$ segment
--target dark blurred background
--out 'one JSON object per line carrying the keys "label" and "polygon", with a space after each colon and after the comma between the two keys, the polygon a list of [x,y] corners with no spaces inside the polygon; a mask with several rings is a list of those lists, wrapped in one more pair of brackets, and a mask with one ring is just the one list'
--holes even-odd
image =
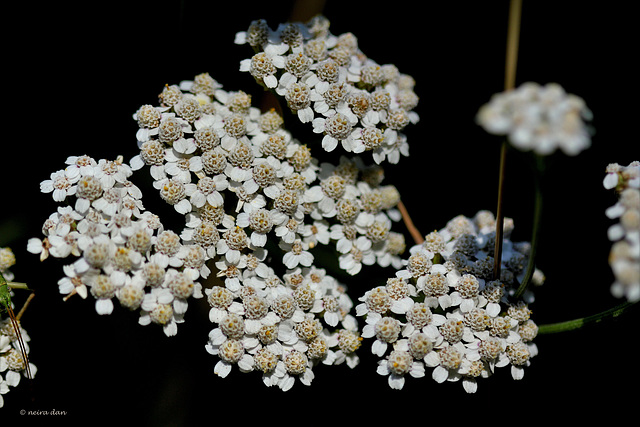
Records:
{"label": "dark blurred background", "polygon": [[[297,383],[289,393],[263,387],[258,374],[240,374],[236,369],[224,380],[212,373],[217,359],[203,350],[210,328],[206,301],[190,308],[176,338],[167,338],[158,327],[137,325],[137,316],[117,307],[111,316],[97,316],[92,299],[62,301],[57,285],[63,263],[53,259],[43,263],[25,250],[28,237],[41,237],[40,225],[55,208],[50,196],[39,193],[39,183],[64,166],[67,156],[87,154],[97,159],[137,155],[133,114],[142,104],[155,104],[163,87],[208,71],[227,90],[245,90],[258,102],[263,93],[248,73],[239,73],[239,61],[252,55],[251,48],[233,44],[235,32],[246,30],[252,20],[264,18],[273,29],[293,16],[309,18],[316,2],[239,2],[148,0],[122,1],[12,3],[5,11],[3,31],[5,129],[0,246],[11,246],[17,257],[16,280],[28,282],[38,293],[21,322],[30,334],[31,360],[39,368],[35,380],[7,393],[0,416],[35,422],[18,415],[20,409],[67,411],[64,422],[108,420],[146,425],[200,425],[218,422],[366,422],[384,416],[438,421],[547,419],[623,413],[637,400],[638,309],[607,323],[572,332],[537,337],[539,352],[521,381],[512,381],[507,368],[480,382],[477,394],[467,396],[460,383],[437,384],[429,377],[408,380],[403,391],[390,391],[386,378],[376,374],[376,358],[371,357],[369,340],[362,345],[358,369],[319,366],[311,388]],[[637,68],[631,67],[638,41],[633,15],[618,3],[524,0],[516,82],[556,82],[584,99],[594,115],[592,147],[577,157],[551,156],[538,266],[547,274],[547,283],[537,291],[532,318],[540,325],[593,314],[619,303],[608,291],[613,278],[607,261],[610,245],[605,233],[611,222],[603,213],[616,199],[601,186],[606,165],[615,162],[625,165],[637,159]],[[500,139],[487,134],[473,121],[478,108],[503,88],[508,1],[442,2],[358,2],[327,0],[321,9],[331,22],[332,34],[355,33],[362,51],[380,64],[391,63],[416,79],[421,123],[406,129],[412,156],[386,169],[386,182],[397,186],[418,228],[425,234],[459,214],[471,216],[481,209],[496,210]],[[534,190],[525,155],[509,153],[504,210],[515,222],[514,241],[530,240]],[[354,299],[381,282],[378,272],[361,275],[347,283]],[[143,200],[148,208],[161,214],[162,204],[154,205],[153,192]],[[27,295],[17,294],[18,306]]]}

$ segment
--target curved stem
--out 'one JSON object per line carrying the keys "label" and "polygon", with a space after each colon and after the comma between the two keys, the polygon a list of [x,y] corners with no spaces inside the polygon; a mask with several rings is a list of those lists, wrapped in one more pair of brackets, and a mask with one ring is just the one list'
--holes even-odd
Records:
{"label": "curved stem", "polygon": [[569,331],[579,329],[589,324],[598,323],[608,319],[612,319],[621,315],[635,305],[635,302],[626,302],[605,311],[589,316],[562,322],[542,325],[539,325],[538,330],[538,334],[549,334]]}

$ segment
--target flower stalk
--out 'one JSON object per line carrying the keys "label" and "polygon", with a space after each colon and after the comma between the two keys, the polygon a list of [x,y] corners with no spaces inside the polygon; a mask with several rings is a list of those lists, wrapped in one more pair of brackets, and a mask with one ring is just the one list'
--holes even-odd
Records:
{"label": "flower stalk", "polygon": [[505,172],[507,145],[506,139],[501,146],[499,177],[498,190],[498,198],[496,214],[496,233],[494,259],[494,265],[493,276],[495,280],[499,280],[501,273],[502,250],[503,242],[504,215],[503,210],[503,196],[505,176]]}
{"label": "flower stalk", "polygon": [[404,223],[408,231],[416,244],[421,244],[425,241],[423,236],[414,224],[410,216],[406,207],[401,200],[399,201],[397,207],[401,214]]}
{"label": "flower stalk", "polygon": [[566,321],[543,325],[539,325],[538,334],[550,334],[564,332],[583,328],[584,326],[601,322],[607,320],[616,318],[626,312],[636,304],[633,302],[625,302],[609,309],[593,315]]}
{"label": "flower stalk", "polygon": [[27,299],[16,316],[16,321],[20,321],[30,303],[35,296],[35,292],[31,292]]}
{"label": "flower stalk", "polygon": [[544,169],[544,159],[542,156],[536,155],[536,165],[534,174],[535,188],[535,194],[534,215],[532,231],[531,246],[525,274],[521,283],[514,296],[515,298],[519,299],[526,290],[530,283],[536,268],[535,263],[537,248],[539,243],[543,205],[543,193],[542,184]]}
{"label": "flower stalk", "polygon": [[[506,54],[505,77],[505,91],[512,90],[515,86],[515,80],[518,50],[521,15],[522,4],[522,0],[512,0],[510,6]],[[501,147],[499,180],[498,189],[498,199],[496,215],[496,243],[494,257],[494,269],[493,274],[496,281],[500,278],[502,254],[503,230],[504,223],[503,202],[503,192],[505,177],[505,170],[507,147],[507,141],[504,140]]]}

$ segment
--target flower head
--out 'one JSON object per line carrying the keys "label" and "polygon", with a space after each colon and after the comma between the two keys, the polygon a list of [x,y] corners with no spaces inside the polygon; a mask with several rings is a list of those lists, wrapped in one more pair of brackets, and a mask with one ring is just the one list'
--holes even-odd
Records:
{"label": "flower head", "polygon": [[449,221],[445,227],[426,236],[424,243],[413,246],[401,269],[383,286],[378,286],[365,293],[356,309],[356,314],[365,318],[366,324],[362,330],[363,339],[375,338],[371,348],[372,353],[380,357],[378,373],[387,376],[391,388],[403,388],[407,374],[417,378],[425,376],[425,368],[432,368],[431,377],[437,382],[461,380],[466,392],[476,392],[478,379],[490,376],[497,367],[511,366],[512,374],[515,379],[521,378],[530,358],[538,352],[532,341],[538,332],[526,303],[510,304],[504,296],[514,292],[524,273],[516,267],[525,255],[527,245],[511,243],[507,238],[504,243],[503,269],[500,281],[492,280],[492,269],[485,266],[493,251],[491,240],[496,221],[488,211],[482,211],[472,218],[458,216]]}
{"label": "flower head", "polygon": [[487,132],[498,135],[506,135],[513,146],[524,151],[533,151],[540,155],[548,155],[559,149],[568,155],[575,156],[590,146],[590,133],[584,121],[591,119],[592,114],[582,99],[575,95],[567,94],[561,86],[554,84],[541,85],[529,82],[522,85],[516,89],[494,95],[488,103],[481,107],[477,115],[477,121]]}
{"label": "flower head", "polygon": [[[400,73],[394,65],[380,65],[360,51],[357,39],[351,32],[337,36],[329,33],[329,21],[323,17],[317,17],[307,23],[293,23],[281,24],[275,31],[268,28],[266,21],[253,21],[247,31],[239,32],[236,36],[236,43],[251,45],[257,52],[252,58],[241,61],[240,69],[250,73],[258,80],[284,98],[288,106],[303,123],[312,123],[315,132],[324,134],[321,146],[327,151],[333,151],[340,142],[345,151],[359,153],[372,150],[376,164],[386,160],[397,164],[400,154],[409,155],[406,149],[399,150],[396,141],[407,141],[400,132],[410,123],[415,123],[420,119],[413,109],[417,106],[418,98],[413,89],[415,82],[411,77]],[[313,29],[319,21],[323,22],[321,32]],[[376,128],[376,132],[362,132],[366,128]]]}

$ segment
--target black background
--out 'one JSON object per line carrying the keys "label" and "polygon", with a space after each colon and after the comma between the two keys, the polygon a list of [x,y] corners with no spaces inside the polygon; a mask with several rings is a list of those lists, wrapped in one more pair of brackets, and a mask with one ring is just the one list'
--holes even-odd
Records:
{"label": "black background", "polygon": [[[40,237],[40,225],[55,208],[49,195],[39,194],[39,182],[63,167],[66,156],[88,154],[97,159],[136,155],[134,112],[143,104],[156,104],[161,88],[207,71],[228,90],[245,90],[258,102],[262,93],[249,74],[238,72],[239,61],[251,56],[251,48],[233,44],[235,32],[245,30],[253,19],[265,18],[272,28],[289,19],[295,2],[144,1],[44,2],[9,6],[4,16],[4,106],[3,203],[0,245],[12,247],[17,257],[16,280],[28,282],[38,293],[22,320],[31,337],[31,360],[39,367],[35,380],[7,393],[0,417],[16,417],[22,422],[52,422],[52,417],[19,416],[19,410],[66,411],[63,422],[110,420],[145,425],[199,425],[218,422],[368,422],[389,415],[394,421],[455,422],[581,419],[606,414],[615,417],[635,409],[639,376],[637,367],[638,309],[608,324],[535,339],[540,351],[521,381],[512,381],[507,368],[480,382],[477,394],[467,395],[459,383],[436,384],[431,378],[408,379],[402,391],[390,391],[385,378],[375,373],[376,359],[370,356],[370,341],[362,345],[358,369],[319,366],[311,388],[298,383],[287,393],[264,387],[258,374],[241,374],[236,370],[224,380],[212,373],[217,360],[203,349],[210,329],[206,302],[190,309],[176,337],[166,338],[159,328],[138,326],[136,316],[117,307],[111,316],[97,316],[92,301],[75,298],[63,303],[57,289],[62,263],[52,259],[42,264],[25,250],[28,237]],[[627,3],[524,0],[517,81],[556,82],[584,99],[594,114],[593,147],[576,157],[552,156],[538,265],[549,277],[531,308],[538,325],[590,315],[619,303],[608,292],[613,278],[609,268],[606,209],[616,198],[601,186],[605,168],[611,161],[626,165],[637,158],[637,69],[630,64],[637,53],[637,35]],[[386,182],[396,185],[417,226],[426,234],[460,213],[469,216],[481,209],[496,210],[499,139],[485,133],[473,120],[478,108],[502,88],[509,1],[437,2],[354,2],[327,0],[324,10],[334,34],[355,33],[362,51],[380,64],[393,63],[416,79],[421,123],[406,129],[412,155],[386,170]],[[514,240],[530,240],[533,201],[532,184],[525,155],[509,153],[504,213],[515,220]],[[375,270],[347,282],[354,299],[381,282]],[[166,207],[146,196],[145,206],[158,214]],[[309,13],[310,4],[303,2],[302,13]]]}

